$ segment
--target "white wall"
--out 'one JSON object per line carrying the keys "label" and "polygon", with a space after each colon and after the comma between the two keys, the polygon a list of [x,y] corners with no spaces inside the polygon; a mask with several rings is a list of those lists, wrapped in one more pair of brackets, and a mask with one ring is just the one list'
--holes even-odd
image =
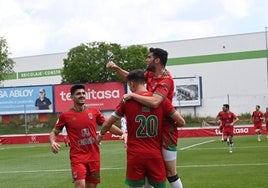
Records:
{"label": "white wall", "polygon": [[[57,69],[61,69],[63,66],[63,59],[67,57],[67,53],[58,53],[56,54],[51,54],[34,56],[13,58],[15,62],[14,71],[17,72],[21,72],[38,70]],[[47,77],[40,77],[23,79],[11,80],[6,80],[1,84],[5,87],[16,86],[37,85],[57,84],[61,83],[61,77],[59,76],[49,76]]]}
{"label": "white wall", "polygon": [[[236,52],[244,51],[263,50],[266,48],[265,39],[265,32],[256,32],[258,33],[253,33],[234,35],[222,36],[194,39],[175,41],[156,43],[147,44],[143,44],[144,46],[151,47],[158,47],[167,50],[169,54],[169,58],[182,57],[197,56],[201,55],[218,54]],[[222,47],[225,46],[225,48]]]}

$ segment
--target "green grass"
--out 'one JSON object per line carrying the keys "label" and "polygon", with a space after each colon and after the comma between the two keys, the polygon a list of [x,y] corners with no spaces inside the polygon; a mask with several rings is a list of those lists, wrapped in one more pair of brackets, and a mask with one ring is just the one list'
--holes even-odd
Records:
{"label": "green grass", "polygon": [[[183,138],[179,139],[178,163],[177,162],[178,170],[185,188],[215,188],[222,187],[239,188],[266,187],[268,182],[267,178],[268,160],[268,139],[263,136],[263,142],[257,142],[256,135],[253,136],[236,136],[234,146],[233,153],[228,153],[228,148],[226,143],[221,142],[219,137],[191,138]],[[0,145],[0,187],[39,188],[58,188],[62,187],[66,188],[73,187],[70,171],[68,148],[63,146],[59,154],[55,155],[50,150],[49,144],[22,144],[20,145]],[[124,144],[120,141],[103,141],[101,147],[101,184],[97,187],[102,188],[116,188],[127,187],[124,183],[126,162]]]}

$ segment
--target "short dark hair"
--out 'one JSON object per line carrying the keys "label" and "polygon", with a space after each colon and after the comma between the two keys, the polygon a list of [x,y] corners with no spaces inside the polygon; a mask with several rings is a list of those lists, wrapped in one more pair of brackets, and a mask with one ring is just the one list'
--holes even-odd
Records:
{"label": "short dark hair", "polygon": [[229,104],[223,104],[223,106],[227,108],[228,110],[229,108]]}
{"label": "short dark hair", "polygon": [[151,48],[150,47],[149,52],[152,53],[155,58],[159,58],[161,62],[161,64],[165,67],[167,62],[168,56],[168,52],[160,48]]}
{"label": "short dark hair", "polygon": [[70,90],[72,96],[74,94],[76,90],[80,89],[84,89],[85,91],[85,86],[81,84],[75,84],[77,85],[73,85]]}
{"label": "short dark hair", "polygon": [[145,82],[145,78],[144,71],[139,69],[135,69],[135,70],[130,71],[126,78],[127,78],[128,81],[133,81],[137,83],[140,83],[144,84]]}

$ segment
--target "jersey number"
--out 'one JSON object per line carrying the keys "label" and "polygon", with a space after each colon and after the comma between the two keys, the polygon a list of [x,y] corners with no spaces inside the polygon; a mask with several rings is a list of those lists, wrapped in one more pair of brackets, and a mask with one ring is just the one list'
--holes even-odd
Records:
{"label": "jersey number", "polygon": [[155,137],[157,135],[158,131],[158,120],[157,116],[153,115],[146,117],[142,115],[137,115],[135,119],[136,122],[139,122],[139,126],[136,133],[136,137]]}

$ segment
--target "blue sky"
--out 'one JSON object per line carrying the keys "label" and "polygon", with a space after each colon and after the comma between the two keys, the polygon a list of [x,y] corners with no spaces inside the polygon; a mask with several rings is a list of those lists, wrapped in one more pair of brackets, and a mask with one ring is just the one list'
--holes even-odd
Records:
{"label": "blue sky", "polygon": [[268,0],[134,0],[24,0],[0,0],[0,37],[4,37],[7,41],[12,57],[28,56],[55,53],[68,52],[71,48],[81,44],[96,41],[121,44],[122,46],[136,44],[142,44],[199,38],[246,33],[265,31],[265,27],[268,27],[268,15],[267,17],[268,4]]}

